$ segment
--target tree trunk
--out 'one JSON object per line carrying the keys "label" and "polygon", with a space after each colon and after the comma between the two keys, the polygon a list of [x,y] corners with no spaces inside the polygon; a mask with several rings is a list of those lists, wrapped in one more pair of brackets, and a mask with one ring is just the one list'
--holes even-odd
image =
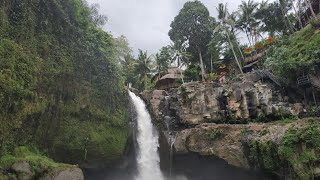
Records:
{"label": "tree trunk", "polygon": [[289,31],[292,33],[296,32],[295,31],[292,26],[292,24],[290,20],[286,17],[286,12],[285,14],[284,9],[281,3],[282,2],[279,2],[281,10],[281,12],[283,16],[285,24],[287,25],[288,22]]}
{"label": "tree trunk", "polygon": [[252,44],[248,33],[247,28],[245,28],[245,32],[249,42],[249,45],[252,46]]}
{"label": "tree trunk", "polygon": [[312,4],[309,0],[305,0],[306,5],[308,6],[311,12],[313,17],[317,20],[318,20],[317,16],[314,11],[312,5]]}
{"label": "tree trunk", "polygon": [[241,50],[239,43],[236,41],[237,48],[239,51],[241,55],[243,62],[245,61],[245,58]]}
{"label": "tree trunk", "polygon": [[144,76],[144,81],[143,79],[144,83],[144,90],[147,90],[147,78],[148,77]]}
{"label": "tree trunk", "polygon": [[211,69],[211,73],[213,73],[213,63],[212,54],[210,54],[210,59]]}
{"label": "tree trunk", "polygon": [[[297,16],[297,17],[299,24],[301,30],[303,27],[301,20],[300,12],[300,8],[298,7],[299,8],[298,11],[296,9],[294,4],[293,6],[293,10],[294,8],[295,13]],[[298,3],[299,3],[299,2],[298,1]]]}
{"label": "tree trunk", "polygon": [[183,85],[185,83],[184,80],[181,67],[179,67],[180,71],[180,72],[182,83]]}
{"label": "tree trunk", "polygon": [[242,75],[243,73],[242,68],[237,57],[232,44],[230,37],[229,31],[228,28],[226,32],[230,47],[232,51],[238,66],[241,73]]}
{"label": "tree trunk", "polygon": [[201,51],[199,47],[198,50],[200,62],[201,71],[202,79],[203,83],[205,80],[205,73],[203,61]]}

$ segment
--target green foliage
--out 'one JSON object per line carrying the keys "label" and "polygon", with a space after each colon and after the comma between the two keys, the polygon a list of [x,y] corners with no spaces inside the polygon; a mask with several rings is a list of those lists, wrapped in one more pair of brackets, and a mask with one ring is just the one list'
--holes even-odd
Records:
{"label": "green foliage", "polygon": [[[121,72],[115,56],[116,52],[113,38],[99,27],[101,20],[83,0],[50,0],[46,1],[38,0],[4,0],[0,5],[0,99],[0,154],[13,151],[15,146],[27,144],[34,144],[42,149],[47,149],[50,155],[56,155],[68,152],[76,155],[81,154],[73,162],[81,163],[84,147],[78,140],[83,140],[90,134],[96,134],[87,142],[97,145],[96,155],[104,155],[104,157],[114,155],[113,159],[120,158],[124,149],[128,128],[126,124],[126,110],[127,98]],[[66,144],[66,141],[58,141],[68,137],[69,133],[65,127],[69,127],[72,132],[77,135],[75,139],[76,143]],[[71,147],[59,152],[55,149],[57,142],[66,147]],[[87,128],[91,130],[86,133],[79,132]],[[103,124],[106,131],[99,130]],[[72,127],[67,125],[74,123]]]}
{"label": "green foliage", "polygon": [[137,61],[135,69],[136,73],[137,74],[139,75],[139,79],[141,83],[139,87],[140,90],[146,90],[148,86],[149,81],[150,83],[150,78],[152,66],[153,65],[152,56],[148,56],[147,50],[146,53],[139,49],[139,52]]}
{"label": "green foliage", "polygon": [[159,54],[156,54],[156,58],[157,70],[158,73],[165,72],[166,72],[169,67],[170,61],[172,57],[172,52],[170,46],[165,46],[161,48]]}
{"label": "green foliage", "polygon": [[184,72],[184,77],[186,80],[187,81],[199,81],[200,79],[200,75],[199,77],[200,71],[200,66],[196,65],[190,65]]}
{"label": "green foliage", "polygon": [[307,109],[306,115],[309,117],[313,117],[320,116],[320,106],[312,106],[308,108]]}
{"label": "green foliage", "polygon": [[[254,16],[262,22],[262,26],[261,30],[265,32],[268,32],[270,36],[274,36],[276,32],[282,32],[287,33],[288,29],[286,22],[284,24],[285,18],[283,15],[281,6],[279,2],[275,1],[276,2],[269,3],[263,6],[260,6]],[[285,11],[288,11],[288,9],[285,9]]]}
{"label": "green foliage", "polygon": [[275,145],[270,141],[263,142],[253,141],[250,145],[250,154],[249,158],[250,162],[255,168],[264,169],[264,170],[272,172],[277,171],[281,168],[282,164],[277,154],[277,150],[276,145]]}
{"label": "green foliage", "polygon": [[185,3],[183,7],[178,14],[174,19],[170,26],[171,28],[168,34],[170,38],[173,42],[178,43],[182,45],[188,45],[187,51],[191,53],[193,57],[200,57],[198,58],[192,58],[193,62],[191,63],[196,63],[200,62],[200,65],[202,73],[202,80],[204,80],[205,73],[205,69],[202,56],[207,53],[207,47],[210,41],[212,33],[212,28],[215,23],[215,19],[211,17],[208,10],[200,1],[196,0],[197,1],[190,1]]}
{"label": "green foliage", "polygon": [[221,129],[212,129],[212,131],[211,129],[209,133],[208,131],[208,135],[211,140],[215,140],[221,137],[222,137],[223,133],[223,130]]}
{"label": "green foliage", "polygon": [[316,20],[316,18],[313,18],[309,21],[311,25],[315,28],[318,28],[319,30],[320,26],[320,15],[318,15]]}
{"label": "green foliage", "polygon": [[252,132],[253,131],[248,128],[244,128],[242,129],[241,130],[241,135],[244,136],[250,135]]}
{"label": "green foliage", "polygon": [[294,179],[313,179],[313,169],[316,162],[320,160],[318,153],[320,146],[320,137],[319,124],[312,119],[307,121],[303,127],[295,126],[290,127],[286,132],[279,146],[270,141],[262,142],[256,141],[252,141],[249,145],[250,150],[249,156],[249,160],[252,166],[256,168],[263,169],[283,176],[290,177]]}
{"label": "green foliage", "polygon": [[188,94],[187,90],[185,86],[181,86],[180,89],[181,95],[184,103],[186,103],[191,104],[193,100],[194,101],[195,100],[195,96],[191,97],[189,97],[189,92]]}
{"label": "green foliage", "polygon": [[288,39],[283,41],[283,42],[273,49],[271,56],[265,61],[266,68],[272,69],[273,73],[280,77],[284,81],[288,83],[292,83],[296,81],[296,77],[301,76],[305,72],[311,72],[317,70],[315,64],[320,62],[318,55],[319,54],[319,50],[318,46],[320,42],[320,33],[314,29],[310,24],[308,26],[292,35]]}
{"label": "green foliage", "polygon": [[[93,160],[99,161],[99,159],[104,159],[109,162],[113,162],[114,160],[118,160],[124,153],[124,151],[128,135],[126,123],[122,119],[123,115],[119,114],[111,119],[107,116],[109,115],[105,113],[100,115],[104,117],[100,120],[96,121],[78,121],[77,119],[73,118],[63,122],[57,136],[54,139],[53,145],[56,153],[61,161],[72,162],[79,163],[88,159]],[[107,121],[102,119],[110,119]],[[96,119],[100,119],[98,116]]]}
{"label": "green foliage", "polygon": [[49,171],[55,168],[66,169],[64,168],[73,167],[70,165],[55,162],[41,153],[35,148],[23,146],[15,148],[15,149],[12,154],[7,154],[1,157],[0,160],[0,166],[8,171],[12,165],[17,162],[21,161],[25,161],[29,163],[31,167],[31,169],[35,175],[36,179],[40,177]]}
{"label": "green foliage", "polygon": [[210,40],[211,32],[209,27],[211,22],[208,9],[199,1],[191,1],[184,4],[184,6],[171,24],[171,29],[169,32],[170,39],[174,42],[179,41],[183,44],[187,41],[191,48],[195,48],[196,53],[199,48],[205,48]]}
{"label": "green foliage", "polygon": [[311,120],[305,128],[301,129],[294,128],[290,128],[286,133],[282,142],[279,148],[279,154],[289,162],[289,168],[291,168],[295,174],[299,179],[309,179],[313,177],[312,171],[310,171],[316,161],[318,161],[320,157],[314,153],[320,148],[320,135],[319,126]]}

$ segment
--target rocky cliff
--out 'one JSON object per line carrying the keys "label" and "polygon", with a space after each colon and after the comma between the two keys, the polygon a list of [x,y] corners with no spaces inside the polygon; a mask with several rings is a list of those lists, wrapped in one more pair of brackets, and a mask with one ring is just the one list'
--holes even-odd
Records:
{"label": "rocky cliff", "polygon": [[223,160],[233,166],[245,169],[253,169],[273,174],[281,178],[306,179],[320,175],[318,166],[320,154],[318,149],[320,146],[319,119],[298,119],[300,115],[304,114],[305,110],[298,96],[283,90],[277,85],[266,79],[261,79],[255,72],[243,76],[236,80],[225,84],[215,83],[199,83],[195,82],[184,84],[179,88],[168,91],[156,90],[149,92],[144,92],[143,96],[148,103],[150,110],[154,117],[155,122],[161,127],[169,144],[172,144],[176,156],[196,153],[201,156],[209,157],[213,156]]}

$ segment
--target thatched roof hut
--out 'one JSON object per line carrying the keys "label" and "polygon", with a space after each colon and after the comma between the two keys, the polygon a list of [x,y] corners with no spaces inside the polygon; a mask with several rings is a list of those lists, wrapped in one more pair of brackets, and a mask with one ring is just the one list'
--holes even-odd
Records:
{"label": "thatched roof hut", "polygon": [[[176,68],[171,68],[167,70],[168,74],[165,75],[158,79],[156,82],[155,88],[158,89],[163,90],[167,90],[172,88],[176,88],[180,86],[180,85],[177,81],[182,78],[181,77],[183,72],[181,69],[174,67]],[[158,76],[159,78],[159,74],[157,74]],[[158,78],[154,78],[152,79],[156,79]]]}

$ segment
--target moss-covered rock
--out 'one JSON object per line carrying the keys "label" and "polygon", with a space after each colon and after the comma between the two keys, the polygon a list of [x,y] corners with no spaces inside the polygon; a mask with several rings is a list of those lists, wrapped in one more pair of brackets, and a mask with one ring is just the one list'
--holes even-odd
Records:
{"label": "moss-covered rock", "polygon": [[101,29],[93,20],[94,16],[84,0],[50,0],[46,1],[38,0],[19,0],[15,1],[5,0],[0,2],[0,123],[0,155],[12,153],[17,146],[26,145],[32,145],[48,152],[48,155],[54,159],[76,164],[95,164],[99,160],[98,164],[107,165],[122,158],[128,135],[127,117],[127,103],[128,99],[123,84],[123,80],[115,56],[115,49],[112,36]]}
{"label": "moss-covered rock", "polygon": [[320,153],[319,149],[320,145],[320,124],[312,119],[305,120],[307,121],[296,123],[292,123],[286,131],[280,143],[276,143],[272,141],[251,141],[249,145],[250,149],[249,161],[250,161],[252,167],[259,169],[261,169],[277,174],[282,177],[289,177],[295,179],[314,179],[315,176],[319,176],[313,171],[319,167]]}
{"label": "moss-covered rock", "polygon": [[270,173],[276,175],[281,178],[306,179],[310,179],[316,175],[316,171],[319,167],[319,161],[320,153],[319,149],[320,129],[319,131],[320,123],[319,119],[296,119],[292,120],[285,120],[272,123],[263,124],[255,123],[245,125],[243,124],[202,124],[196,127],[183,130],[178,133],[174,146],[177,154],[197,153],[204,156],[214,156],[225,160],[228,164],[247,169],[253,169]]}
{"label": "moss-covered rock", "polygon": [[54,162],[53,160],[40,153],[39,151],[33,148],[27,147],[21,146],[23,147],[17,147],[12,154],[6,154],[0,158],[0,165],[2,168],[2,176],[1,178],[5,179],[9,179],[13,177],[17,177],[19,179],[38,179],[44,176],[52,171],[71,169],[77,167],[71,165],[59,163]]}

